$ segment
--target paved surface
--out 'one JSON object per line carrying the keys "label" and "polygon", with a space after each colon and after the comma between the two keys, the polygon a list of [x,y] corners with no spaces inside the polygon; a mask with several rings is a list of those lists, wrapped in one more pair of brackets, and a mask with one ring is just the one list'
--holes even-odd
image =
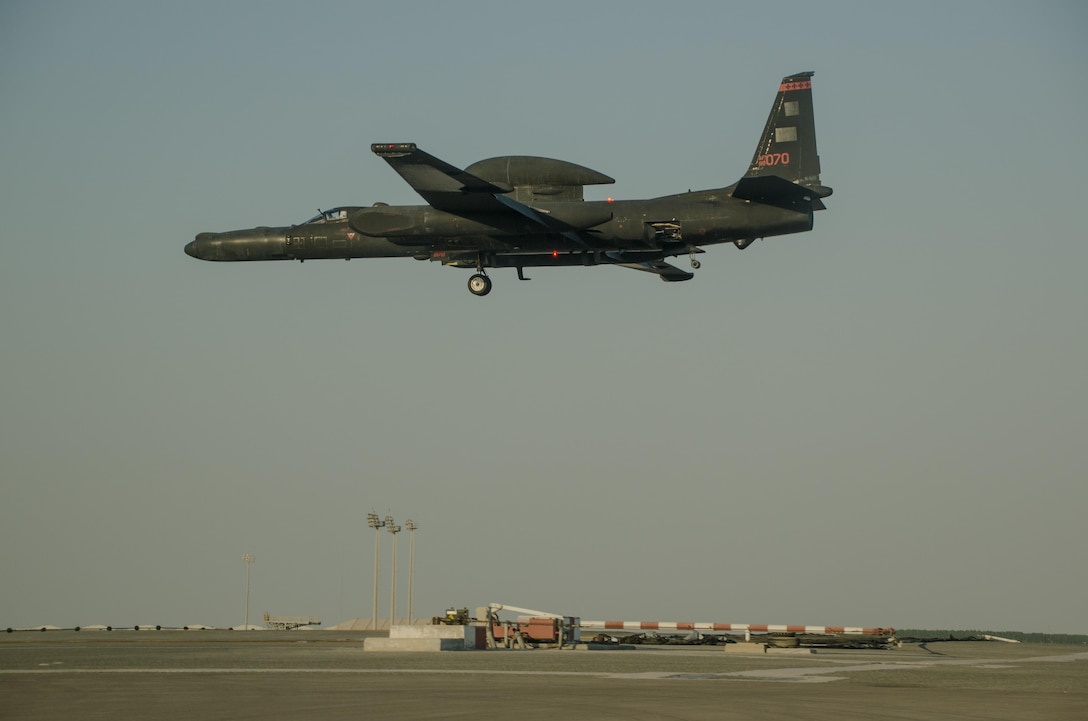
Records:
{"label": "paved surface", "polygon": [[886,651],[821,651],[815,655],[728,655],[719,647],[642,647],[632,651],[521,651],[418,653],[363,653],[360,634],[334,632],[52,631],[43,633],[0,634],[0,719],[326,719],[455,719],[459,718],[576,719],[1088,719],[1088,648],[1067,646],[948,643]]}

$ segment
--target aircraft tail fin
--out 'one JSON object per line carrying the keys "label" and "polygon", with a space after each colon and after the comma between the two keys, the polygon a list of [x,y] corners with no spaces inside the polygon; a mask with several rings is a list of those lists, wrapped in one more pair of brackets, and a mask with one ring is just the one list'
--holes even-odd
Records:
{"label": "aircraft tail fin", "polygon": [[[737,186],[733,196],[755,200],[765,199],[768,192],[772,195],[810,196],[816,209],[824,207],[818,199],[831,195],[831,189],[820,183],[820,162],[817,152],[812,95],[812,72],[802,72],[783,78],[749,169]],[[794,185],[792,191],[782,180]]]}

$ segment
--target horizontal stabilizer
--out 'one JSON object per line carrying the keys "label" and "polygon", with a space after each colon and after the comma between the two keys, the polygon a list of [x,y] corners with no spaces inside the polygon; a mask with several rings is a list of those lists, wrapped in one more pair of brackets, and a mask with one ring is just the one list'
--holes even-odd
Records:
{"label": "horizontal stabilizer", "polygon": [[791,206],[798,203],[810,203],[815,211],[826,208],[820,199],[831,195],[832,189],[825,186],[806,187],[775,175],[745,176],[735,186],[731,196],[739,199],[779,206]]}

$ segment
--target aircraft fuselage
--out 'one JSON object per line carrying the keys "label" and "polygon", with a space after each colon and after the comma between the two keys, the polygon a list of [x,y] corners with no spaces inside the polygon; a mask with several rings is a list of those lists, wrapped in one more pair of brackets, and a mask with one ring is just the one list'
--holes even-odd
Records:
{"label": "aircraft fuselage", "polygon": [[[685,255],[688,247],[738,241],[808,231],[813,226],[810,207],[785,208],[731,198],[728,188],[693,192],[640,201],[598,201],[540,204],[536,207],[561,218],[564,204],[581,213],[589,211],[612,215],[609,220],[585,230],[585,244],[575,242],[560,233],[547,232],[516,216],[479,214],[458,215],[424,205],[395,207],[404,234],[392,237],[362,233],[351,220],[367,207],[338,208],[345,217],[322,217],[306,223],[283,227],[260,227],[226,232],[199,234],[184,250],[192,257],[212,261],[251,261],[409,257],[446,261],[462,253],[542,254],[539,265],[561,265],[556,255],[634,251],[680,250]],[[520,266],[531,267],[533,258],[523,257]]]}

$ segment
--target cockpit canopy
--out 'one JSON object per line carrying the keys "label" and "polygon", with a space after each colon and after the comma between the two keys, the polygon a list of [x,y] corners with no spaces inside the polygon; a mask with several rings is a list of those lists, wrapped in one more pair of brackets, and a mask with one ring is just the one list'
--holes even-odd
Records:
{"label": "cockpit canopy", "polygon": [[321,211],[316,215],[300,224],[304,225],[320,223],[346,222],[353,211],[360,209],[358,206],[342,206]]}

